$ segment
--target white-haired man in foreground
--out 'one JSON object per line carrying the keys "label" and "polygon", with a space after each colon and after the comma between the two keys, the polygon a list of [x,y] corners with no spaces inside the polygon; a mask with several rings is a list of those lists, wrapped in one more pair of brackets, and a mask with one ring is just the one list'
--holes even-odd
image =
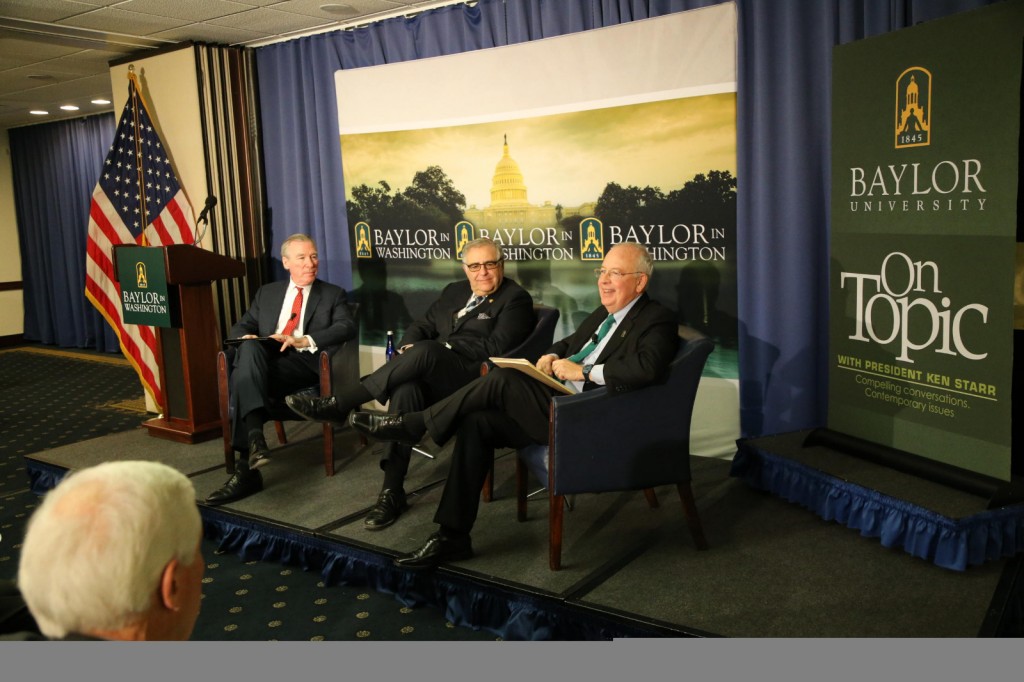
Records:
{"label": "white-haired man in foreground", "polygon": [[23,544],[18,576],[19,588],[42,633],[50,639],[153,640],[188,640],[200,609],[204,563],[200,547],[202,533],[193,484],[179,471],[154,461],[108,462],[72,473],[50,492],[30,519]]}

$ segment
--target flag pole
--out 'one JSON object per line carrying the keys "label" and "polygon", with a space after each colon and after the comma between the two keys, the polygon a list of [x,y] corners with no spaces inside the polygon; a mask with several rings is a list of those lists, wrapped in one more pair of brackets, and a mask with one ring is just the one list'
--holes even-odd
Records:
{"label": "flag pole", "polygon": [[145,176],[143,166],[141,128],[139,120],[139,109],[141,101],[140,83],[134,69],[134,64],[129,64],[127,77],[134,87],[129,88],[132,101],[132,112],[133,140],[135,148],[137,187],[143,229],[140,234],[141,246],[149,246],[146,234],[146,227],[149,223],[147,209],[146,194],[144,190]]}

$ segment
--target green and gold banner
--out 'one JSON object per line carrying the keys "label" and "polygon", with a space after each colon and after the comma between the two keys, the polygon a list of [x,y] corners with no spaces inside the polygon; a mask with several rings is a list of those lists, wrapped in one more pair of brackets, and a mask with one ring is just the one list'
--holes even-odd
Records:
{"label": "green and gold banner", "polygon": [[1013,342],[1013,295],[1017,220],[1022,43],[1024,3],[1005,3],[839,47],[834,52],[828,428],[1007,481],[1010,477],[1011,453]]}
{"label": "green and gold banner", "polygon": [[172,327],[172,315],[168,295],[164,256],[164,249],[158,247],[122,246],[117,248],[117,271],[123,317],[125,324],[145,325],[159,327]]}
{"label": "green and gold banner", "polygon": [[400,334],[408,322],[424,311],[448,282],[465,277],[459,262],[463,245],[474,238],[488,236],[502,245],[506,256],[505,275],[518,281],[539,302],[560,310],[555,339],[568,335],[599,303],[595,273],[609,249],[626,240],[646,244],[656,262],[649,289],[653,298],[678,312],[679,324],[698,329],[714,339],[716,347],[706,366],[694,414],[693,451],[731,458],[739,432],[736,230],[736,6],[723,4],[554,38],[439,57],[336,72],[341,154],[354,266],[354,299],[360,302],[361,342],[381,348],[387,329]]}

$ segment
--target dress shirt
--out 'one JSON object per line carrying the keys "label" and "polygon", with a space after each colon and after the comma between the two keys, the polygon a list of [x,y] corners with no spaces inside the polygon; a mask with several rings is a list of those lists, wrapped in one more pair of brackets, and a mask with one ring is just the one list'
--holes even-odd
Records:
{"label": "dress shirt", "polygon": [[[600,356],[604,348],[612,338],[618,326],[638,300],[638,296],[613,315],[615,321],[609,330],[594,349],[582,360],[581,365],[591,364]],[[589,380],[593,383],[599,385],[605,385],[603,370],[604,364],[592,366]],[[578,391],[582,391],[585,381],[570,381],[569,383]]]}
{"label": "dress shirt", "polygon": [[[291,335],[297,338],[305,336],[309,344],[307,348],[295,349],[303,352],[313,352],[317,350],[316,345],[312,338],[304,335],[304,321],[312,284],[302,287],[303,291],[302,305],[297,325]],[[289,320],[294,300],[299,288],[292,280],[288,286],[276,328],[277,333],[281,332]]]}

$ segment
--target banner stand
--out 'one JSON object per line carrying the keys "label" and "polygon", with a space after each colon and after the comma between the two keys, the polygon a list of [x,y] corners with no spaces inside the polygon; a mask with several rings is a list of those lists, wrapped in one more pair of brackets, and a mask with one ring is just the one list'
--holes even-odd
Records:
{"label": "banner stand", "polygon": [[1009,482],[884,445],[852,436],[829,428],[818,428],[811,431],[804,440],[804,447],[824,447],[883,466],[981,497],[988,500],[987,509],[994,509],[1024,502],[1024,477],[1012,476]]}

